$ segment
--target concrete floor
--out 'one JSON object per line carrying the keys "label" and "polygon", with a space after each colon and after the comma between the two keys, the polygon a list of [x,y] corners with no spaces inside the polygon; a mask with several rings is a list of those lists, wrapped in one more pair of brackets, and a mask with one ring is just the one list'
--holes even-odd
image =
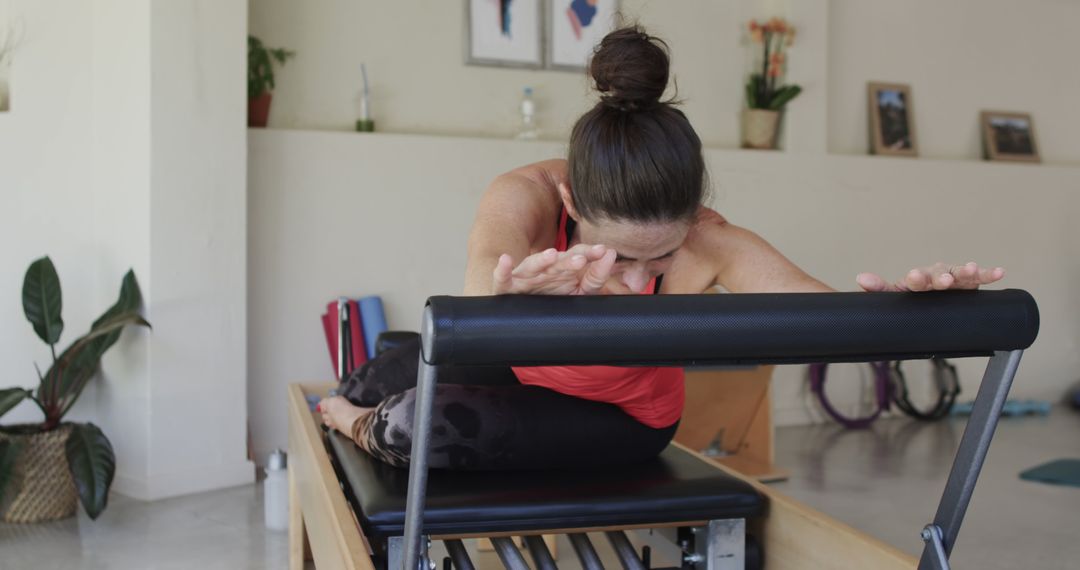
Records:
{"label": "concrete floor", "polygon": [[[43,569],[278,569],[287,567],[287,534],[263,529],[261,487],[253,485],[148,504],[114,495],[108,509],[96,523],[83,516],[43,525],[0,525],[0,570]],[[923,548],[917,533],[932,518],[963,428],[963,420],[926,424],[900,419],[879,421],[872,430],[851,432],[832,425],[778,429],[777,463],[792,472],[790,480],[775,485],[785,493],[915,555]],[[1080,488],[1053,486],[1023,481],[1016,476],[1022,470],[1056,458],[1080,457],[1080,414],[1058,407],[1048,418],[1005,418],[1000,425],[952,558],[956,568],[1009,568],[1068,569],[1080,567]],[[565,540],[560,541],[560,561],[573,568],[572,551]],[[488,554],[475,559],[479,568],[497,568],[495,556]],[[602,539],[594,538],[599,550],[604,550]]]}
{"label": "concrete floor", "polygon": [[223,570],[260,569],[275,570],[288,568],[287,532],[269,532],[263,526],[262,485],[248,485],[242,487],[148,503],[113,494],[108,507],[97,521],[92,521],[81,511],[77,517],[55,522],[33,525],[8,525],[0,523],[0,570],[129,570]]}
{"label": "concrete floor", "polygon": [[[917,555],[922,552],[921,529],[932,520],[965,425],[963,418],[926,424],[901,418],[877,422],[869,431],[846,431],[834,425],[778,429],[776,457],[779,465],[792,471],[791,480],[774,485],[782,492],[901,549]],[[1048,417],[1003,418],[1000,423],[951,557],[954,568],[1049,569],[1080,569],[1080,488],[1042,484],[1018,479],[1021,471],[1058,458],[1080,458],[1080,414],[1066,407],[1056,407]]]}

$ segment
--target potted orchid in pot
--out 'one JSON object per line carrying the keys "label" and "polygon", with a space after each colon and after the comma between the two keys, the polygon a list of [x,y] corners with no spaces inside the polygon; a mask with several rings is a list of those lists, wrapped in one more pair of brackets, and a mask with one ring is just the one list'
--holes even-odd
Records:
{"label": "potted orchid in pot", "polygon": [[775,149],[782,113],[786,105],[801,92],[801,87],[793,84],[785,84],[783,79],[786,67],[785,49],[791,45],[795,36],[795,28],[781,18],[773,18],[765,22],[751,21],[748,25],[751,39],[761,59],[755,62],[755,71],[750,74],[746,84],[746,107],[743,111],[743,146],[747,148]]}
{"label": "potted orchid in pot", "polygon": [[93,323],[90,331],[73,342],[57,356],[56,349],[63,327],[61,289],[55,267],[47,256],[33,262],[25,274],[22,295],[24,312],[37,334],[50,348],[53,363],[43,374],[38,370],[39,383],[36,391],[17,387],[0,389],[0,417],[24,400],[31,400],[45,416],[41,423],[0,426],[0,518],[6,522],[39,522],[73,516],[80,500],[90,518],[96,519],[106,507],[109,491],[115,471],[115,458],[111,444],[100,428],[91,423],[78,423],[62,421],[90,381],[96,376],[102,356],[119,339],[122,329],[129,325],[150,326],[140,314],[141,293],[133,272],[129,270],[123,278],[118,301]]}

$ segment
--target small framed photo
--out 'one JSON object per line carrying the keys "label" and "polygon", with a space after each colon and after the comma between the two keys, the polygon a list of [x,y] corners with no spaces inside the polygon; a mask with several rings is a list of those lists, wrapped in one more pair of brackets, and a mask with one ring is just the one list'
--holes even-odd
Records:
{"label": "small framed photo", "polygon": [[872,154],[906,156],[917,156],[917,147],[912,97],[909,86],[902,84],[868,83],[868,99],[871,147]]}
{"label": "small framed photo", "polygon": [[981,111],[981,117],[984,151],[985,157],[990,160],[1005,161],[1041,162],[1037,147],[1033,122],[1030,114],[1024,113],[989,111]]}
{"label": "small framed photo", "polygon": [[549,0],[547,12],[547,68],[571,71],[581,71],[585,69],[596,45],[614,28],[619,8],[619,0]]}
{"label": "small framed photo", "polygon": [[543,0],[466,0],[466,64],[526,68],[541,68],[543,64]]}

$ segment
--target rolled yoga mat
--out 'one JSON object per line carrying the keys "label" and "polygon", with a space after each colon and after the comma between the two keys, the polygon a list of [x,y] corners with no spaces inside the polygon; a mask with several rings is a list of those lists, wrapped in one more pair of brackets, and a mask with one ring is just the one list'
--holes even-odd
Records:
{"label": "rolled yoga mat", "polygon": [[375,354],[375,344],[379,334],[387,330],[387,325],[381,297],[375,295],[359,298],[359,305],[363,327],[363,332],[367,357],[372,358]]}

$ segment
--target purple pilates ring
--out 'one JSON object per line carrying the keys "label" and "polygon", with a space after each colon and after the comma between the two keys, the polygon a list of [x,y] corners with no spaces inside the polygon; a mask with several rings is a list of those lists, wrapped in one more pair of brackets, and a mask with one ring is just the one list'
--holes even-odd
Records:
{"label": "purple pilates ring", "polygon": [[811,389],[818,399],[827,413],[838,422],[849,429],[861,429],[869,427],[884,411],[889,409],[892,396],[889,362],[872,362],[868,364],[873,368],[875,389],[876,406],[873,412],[866,416],[853,418],[841,414],[831,403],[826,396],[824,388],[826,376],[827,363],[811,364],[809,368],[809,374]]}

